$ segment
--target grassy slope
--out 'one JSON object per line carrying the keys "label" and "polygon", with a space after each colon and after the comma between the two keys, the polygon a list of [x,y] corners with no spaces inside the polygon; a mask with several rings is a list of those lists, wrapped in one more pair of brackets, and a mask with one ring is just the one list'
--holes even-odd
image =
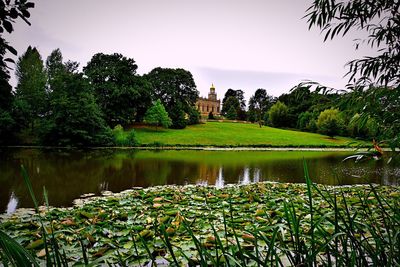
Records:
{"label": "grassy slope", "polygon": [[169,129],[156,131],[152,128],[142,127],[136,129],[139,141],[143,146],[157,142],[166,145],[172,146],[176,145],[193,146],[199,145],[206,146],[265,146],[288,147],[332,147],[345,146],[350,142],[354,141],[354,139],[342,137],[337,137],[333,139],[319,134],[265,127],[259,128],[258,124],[231,123],[225,122],[207,122],[209,123],[190,126],[183,130],[179,130]]}

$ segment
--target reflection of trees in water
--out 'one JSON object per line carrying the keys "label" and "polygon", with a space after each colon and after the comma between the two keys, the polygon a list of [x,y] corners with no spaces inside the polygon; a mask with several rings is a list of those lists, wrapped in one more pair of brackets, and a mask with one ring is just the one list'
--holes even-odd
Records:
{"label": "reflection of trees in water", "polygon": [[[5,211],[11,195],[13,191],[21,206],[31,206],[31,200],[22,179],[20,172],[20,164],[24,164],[31,178],[35,193],[40,200],[45,185],[48,191],[51,205],[62,206],[70,205],[72,200],[85,193],[99,193],[102,189],[117,192],[136,186],[146,187],[155,185],[174,184],[195,184],[200,182],[221,187],[226,184],[265,181],[294,182],[304,182],[303,159],[284,159],[274,160],[270,158],[253,162],[249,160],[242,162],[235,160],[222,164],[216,159],[212,161],[192,160],[168,158],[159,156],[152,158],[153,152],[147,151],[136,152],[132,150],[91,150],[87,151],[65,150],[14,149],[12,150],[0,150],[0,211]],[[351,184],[363,182],[362,178],[356,178],[352,176],[365,177],[369,182],[391,184],[398,184],[400,175],[399,162],[389,165],[382,161],[357,164],[353,162],[341,162],[342,158],[333,156],[307,159],[310,176],[314,182],[328,184],[338,184],[337,176],[342,184]]]}

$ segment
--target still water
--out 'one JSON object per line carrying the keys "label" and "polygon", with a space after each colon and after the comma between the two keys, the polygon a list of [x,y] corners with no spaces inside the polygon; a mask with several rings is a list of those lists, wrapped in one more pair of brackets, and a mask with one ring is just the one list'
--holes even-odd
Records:
{"label": "still water", "polygon": [[36,196],[41,199],[44,186],[48,192],[50,206],[70,206],[73,200],[86,193],[100,194],[104,190],[118,192],[133,187],[146,187],[158,185],[175,184],[180,185],[191,184],[214,185],[221,188],[227,184],[244,184],[262,181],[295,182],[304,182],[303,159],[307,162],[311,178],[314,182],[331,185],[364,183],[391,184],[399,185],[400,181],[400,161],[394,162],[388,165],[384,160],[355,163],[351,161],[342,162],[342,160],[353,152],[269,151],[176,151],[116,150],[110,149],[104,150],[78,150],[56,149],[47,150],[31,149],[0,149],[0,212],[12,212],[15,208],[32,206],[32,202],[22,178],[20,168],[21,163],[25,166],[30,176]]}

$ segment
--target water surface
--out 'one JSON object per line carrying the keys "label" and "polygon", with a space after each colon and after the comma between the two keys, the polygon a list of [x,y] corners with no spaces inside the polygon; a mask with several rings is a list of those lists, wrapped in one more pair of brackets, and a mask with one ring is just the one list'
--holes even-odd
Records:
{"label": "water surface", "polygon": [[0,212],[12,211],[20,207],[31,207],[32,203],[20,173],[20,164],[24,165],[29,173],[37,198],[42,202],[41,198],[44,185],[48,192],[49,199],[51,206],[71,206],[73,200],[86,193],[100,194],[103,190],[118,192],[133,187],[145,187],[172,184],[182,185],[187,184],[206,184],[221,187],[227,184],[243,184],[264,181],[293,182],[304,182],[303,159],[307,162],[311,177],[314,182],[331,185],[367,183],[388,184],[398,184],[400,180],[400,162],[394,162],[388,166],[384,160],[359,163],[341,161],[353,152],[277,151],[171,151],[119,150],[109,149],[80,151],[82,150],[54,149],[47,150],[33,149],[0,149]]}

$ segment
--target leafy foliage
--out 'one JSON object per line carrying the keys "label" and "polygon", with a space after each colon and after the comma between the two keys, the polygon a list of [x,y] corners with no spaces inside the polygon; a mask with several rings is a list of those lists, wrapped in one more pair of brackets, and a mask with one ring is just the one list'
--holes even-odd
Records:
{"label": "leafy foliage", "polygon": [[12,105],[14,98],[12,94],[12,89],[8,82],[9,78],[10,78],[7,63],[14,63],[14,60],[5,56],[7,51],[16,56],[17,52],[13,47],[8,44],[4,37],[3,33],[6,32],[10,34],[14,31],[13,23],[19,18],[20,18],[30,25],[28,19],[30,15],[29,9],[34,7],[34,3],[26,1],[4,0],[0,0],[0,144],[10,143],[14,136],[15,132],[15,121],[13,118]]}
{"label": "leafy foliage", "polygon": [[193,107],[189,110],[188,114],[188,118],[187,123],[188,125],[192,125],[199,124],[200,123],[200,119],[201,117],[200,113],[196,108]]}
{"label": "leafy foliage", "polygon": [[263,120],[264,115],[274,103],[275,101],[274,97],[268,95],[266,90],[260,88],[255,91],[254,95],[250,97],[248,114],[249,118],[247,119],[252,122],[259,121]]}
{"label": "leafy foliage", "polygon": [[345,1],[323,0],[317,0],[308,8],[306,16],[310,28],[314,26],[320,27],[325,35],[325,40],[333,38],[340,35],[345,36],[352,28],[361,31],[367,31],[368,37],[364,40],[356,40],[356,48],[363,43],[367,44],[378,52],[378,56],[370,56],[353,60],[348,63],[349,69],[350,80],[359,75],[358,82],[370,84],[372,81],[381,85],[398,85],[400,82],[400,25],[399,15],[400,3],[398,0],[379,0],[373,1],[355,0]]}
{"label": "leafy foliage", "polygon": [[139,143],[136,136],[135,130],[133,129],[130,130],[125,132],[122,126],[120,125],[116,125],[113,129],[112,131],[115,145],[120,147],[129,146],[135,146],[139,144]]}
{"label": "leafy foliage", "polygon": [[0,66],[0,73],[1,71],[0,79],[4,79],[7,81],[9,78],[8,69],[6,62],[14,63],[13,59],[4,57],[7,51],[11,53],[16,56],[17,52],[13,47],[9,45],[3,37],[3,33],[6,32],[10,34],[14,31],[13,22],[14,24],[16,19],[20,18],[25,21],[29,25],[31,25],[28,19],[30,16],[29,8],[34,8],[35,4],[26,0],[19,1],[15,0],[1,0],[0,3]]}
{"label": "leafy foliage", "polygon": [[102,117],[102,114],[96,102],[89,83],[86,79],[84,79],[82,74],[75,72],[75,64],[65,64],[65,69],[55,73],[52,83],[50,98],[50,108],[51,112],[46,116],[46,119],[41,127],[41,139],[43,143],[48,144],[62,146],[84,146],[107,145],[112,144],[112,135],[111,130],[105,123]]}
{"label": "leafy foliage", "polygon": [[320,113],[317,123],[318,130],[320,133],[325,134],[333,138],[334,136],[339,134],[342,130],[344,126],[343,121],[341,117],[338,109],[328,109]]}
{"label": "leafy foliage", "polygon": [[187,114],[191,108],[195,106],[199,93],[197,89],[192,75],[189,71],[182,69],[161,68],[157,67],[144,76],[147,78],[151,85],[152,91],[152,96],[153,100],[159,99],[163,104],[166,109],[170,114],[175,105],[181,105],[182,110]]}
{"label": "leafy foliage", "polygon": [[[225,116],[227,116],[228,112],[231,108],[233,106],[235,110],[236,114],[236,119],[242,120],[246,120],[246,113],[245,111],[246,105],[244,97],[244,93],[242,90],[238,90],[228,89],[224,96],[224,97],[222,101],[222,105],[221,114]],[[233,111],[230,112],[231,118],[233,115]]]}
{"label": "leafy foliage", "polygon": [[183,106],[180,102],[176,102],[178,103],[175,103],[169,113],[172,123],[171,128],[178,129],[184,129],[187,125],[186,114],[184,111]]}
{"label": "leafy foliage", "polygon": [[237,97],[231,96],[227,98],[223,107],[226,109],[226,113],[225,116],[229,119],[233,120],[238,119],[238,112],[240,109],[240,103]]}
{"label": "leafy foliage", "polygon": [[167,129],[170,125],[171,127],[172,122],[168,114],[160,100],[156,100],[153,106],[148,109],[146,113],[144,118],[145,122],[151,125],[155,125],[157,131],[157,128],[161,126]]}
{"label": "leafy foliage", "polygon": [[288,112],[289,110],[287,106],[283,103],[279,101],[273,105],[270,109],[268,113],[268,119],[272,126],[277,127],[283,127],[288,126]]}
{"label": "leafy foliage", "polygon": [[26,116],[25,119],[27,125],[31,125],[33,131],[35,121],[36,121],[43,116],[46,110],[47,101],[46,86],[46,82],[47,78],[42,59],[37,49],[34,47],[29,46],[27,50],[19,59],[17,63],[16,74],[18,81],[16,89],[16,100],[24,103],[22,105],[24,108],[23,112]]}
{"label": "leafy foliage", "polygon": [[[137,66],[134,60],[123,56],[117,53],[109,55],[101,53],[96,53],[84,68],[84,73],[88,77],[96,95],[97,102],[105,116],[106,120],[109,125],[122,124],[127,124],[135,120],[139,109],[143,114],[143,108],[147,107],[150,103],[150,99],[149,84],[141,77],[136,74]],[[142,114],[138,120],[144,115]]]}

